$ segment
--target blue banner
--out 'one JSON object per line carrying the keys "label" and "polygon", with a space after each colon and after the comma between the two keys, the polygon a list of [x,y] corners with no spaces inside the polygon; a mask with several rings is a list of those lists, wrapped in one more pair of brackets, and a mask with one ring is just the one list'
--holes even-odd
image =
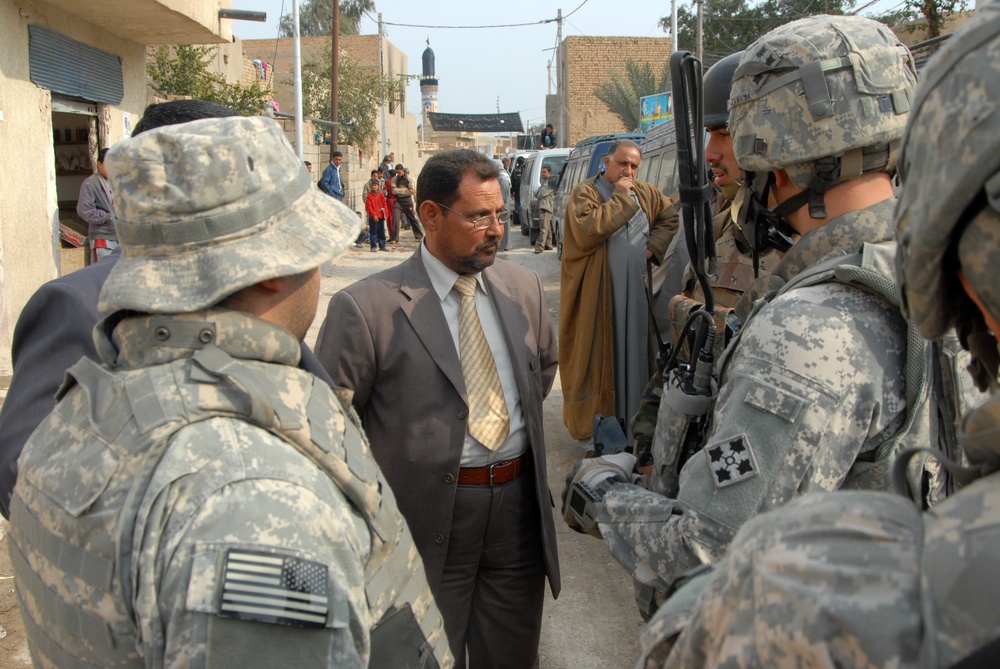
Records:
{"label": "blue banner", "polygon": [[646,132],[653,127],[667,121],[672,120],[672,108],[670,102],[671,94],[668,92],[648,96],[640,97],[640,132]]}

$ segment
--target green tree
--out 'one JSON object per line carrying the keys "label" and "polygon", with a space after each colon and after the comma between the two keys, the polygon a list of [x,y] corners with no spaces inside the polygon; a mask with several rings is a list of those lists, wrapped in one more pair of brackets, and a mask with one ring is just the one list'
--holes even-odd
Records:
{"label": "green tree", "polygon": [[[377,124],[381,106],[390,103],[404,104],[405,80],[381,76],[378,72],[363,67],[342,51],[339,58],[338,113],[339,118],[338,143],[366,148],[379,136]],[[308,116],[325,119],[331,118],[330,84],[331,86],[331,53],[325,50],[318,61],[306,62],[302,68],[303,111]]]}
{"label": "green tree", "polygon": [[[746,0],[713,0],[703,4],[703,62],[706,69],[720,59],[745,48],[762,35],[774,28],[797,19],[818,14],[843,14],[854,6],[854,0],[767,0],[754,4]],[[696,52],[697,13],[692,3],[691,8],[682,5],[678,7],[678,49]],[[668,34],[671,28],[671,19],[668,15],[660,20],[660,25]]]}
{"label": "green tree", "polygon": [[967,0],[905,0],[903,7],[895,12],[891,12],[885,15],[872,17],[891,26],[901,26],[907,31],[912,33],[918,30],[926,30],[927,40],[940,36],[950,16],[956,13],[967,9]]}
{"label": "green tree", "polygon": [[[299,19],[300,37],[331,35],[332,29],[333,0],[304,0],[299,7]],[[375,9],[374,0],[341,0],[339,7],[339,26],[341,35],[359,35],[359,24],[364,15],[372,13]],[[283,37],[294,37],[293,17],[290,12],[281,17],[279,23],[279,35]]]}
{"label": "green tree", "polygon": [[625,74],[608,72],[610,80],[602,83],[595,89],[594,94],[607,106],[608,110],[619,117],[628,132],[638,131],[640,124],[640,98],[669,90],[669,63],[665,64],[663,71],[658,78],[649,62],[640,64],[628,59]]}
{"label": "green tree", "polygon": [[154,92],[160,96],[177,95],[206,100],[230,107],[242,115],[258,115],[263,111],[271,96],[270,92],[256,84],[246,85],[241,83],[227,84],[221,74],[209,71],[210,61],[215,57],[216,47],[181,45],[170,47],[161,45],[154,48],[151,59],[147,64],[147,72]]}

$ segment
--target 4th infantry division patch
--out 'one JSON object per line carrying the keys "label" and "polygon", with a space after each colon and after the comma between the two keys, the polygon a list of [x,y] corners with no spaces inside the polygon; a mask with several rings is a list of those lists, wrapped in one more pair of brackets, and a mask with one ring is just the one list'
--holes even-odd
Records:
{"label": "4th infantry division patch", "polygon": [[756,462],[748,438],[744,434],[723,439],[706,447],[709,462],[716,488],[723,488],[738,483],[756,476],[758,472]]}

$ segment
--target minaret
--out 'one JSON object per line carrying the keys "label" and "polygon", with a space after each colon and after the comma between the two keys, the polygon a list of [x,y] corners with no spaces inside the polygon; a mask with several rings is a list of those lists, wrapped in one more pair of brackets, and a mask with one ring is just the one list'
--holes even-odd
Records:
{"label": "minaret", "polygon": [[422,73],[420,81],[420,85],[423,115],[423,124],[428,124],[428,112],[437,112],[438,108],[437,96],[438,92],[438,80],[435,75],[435,60],[434,53],[430,47],[428,37],[427,42],[427,47],[422,55]]}

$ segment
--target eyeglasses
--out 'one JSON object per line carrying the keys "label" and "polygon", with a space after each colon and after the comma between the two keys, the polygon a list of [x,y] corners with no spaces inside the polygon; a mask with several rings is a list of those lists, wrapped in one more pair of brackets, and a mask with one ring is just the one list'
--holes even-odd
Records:
{"label": "eyeglasses", "polygon": [[438,206],[451,212],[457,215],[473,225],[474,230],[485,230],[489,228],[493,225],[494,220],[498,222],[501,226],[505,225],[510,219],[510,211],[506,209],[497,214],[489,214],[473,219],[466,216],[438,202],[435,202]]}

